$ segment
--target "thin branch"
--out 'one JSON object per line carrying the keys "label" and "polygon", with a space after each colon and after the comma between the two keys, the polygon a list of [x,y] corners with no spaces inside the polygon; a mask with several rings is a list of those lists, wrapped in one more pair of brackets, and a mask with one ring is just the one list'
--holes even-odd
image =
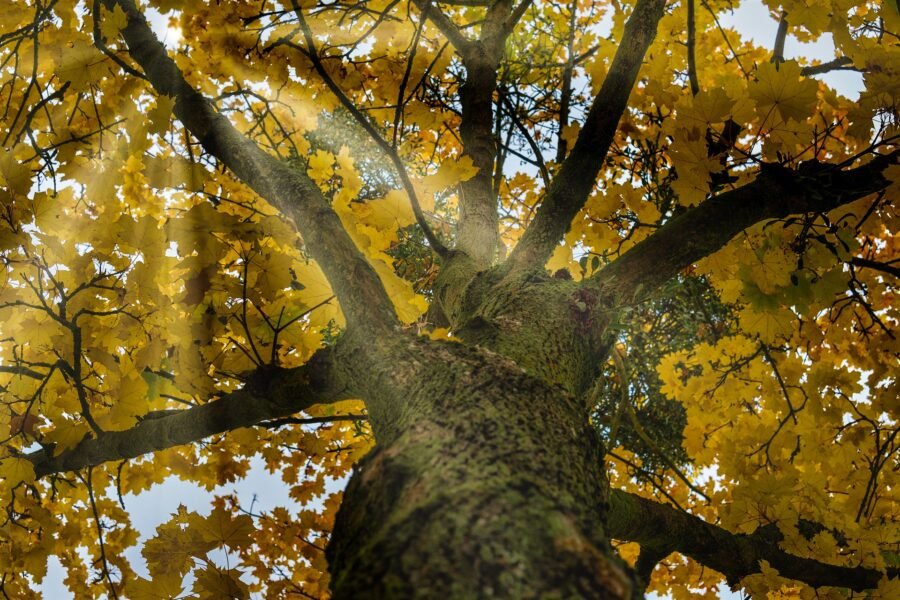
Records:
{"label": "thin branch", "polygon": [[103,39],[103,35],[100,31],[100,0],[94,0],[91,10],[91,15],[94,25],[93,29],[94,41],[94,46],[131,76],[146,80],[148,78],[142,73],[117,56],[116,53],[109,49]]}
{"label": "thin branch", "polygon": [[572,79],[575,66],[574,45],[576,33],[577,7],[577,0],[573,0],[569,7],[569,27],[567,43],[567,56],[561,84],[558,133],[557,138],[557,146],[556,163],[562,163],[568,150],[568,143],[563,134],[569,123],[570,106],[572,97]]}
{"label": "thin branch", "polygon": [[267,428],[277,428],[288,425],[305,425],[324,424],[338,422],[358,422],[368,420],[368,415],[362,414],[350,414],[346,415],[339,415],[324,417],[314,417],[302,418],[288,417],[259,423],[258,425]]}
{"label": "thin branch", "polygon": [[501,93],[500,98],[505,106],[507,113],[514,125],[519,131],[531,149],[534,156],[534,163],[538,168],[540,174],[545,186],[548,186],[551,180],[549,172],[547,168],[541,151],[533,137],[519,118],[514,107],[506,94]]}
{"label": "thin branch", "polygon": [[891,264],[872,260],[860,257],[854,257],[849,261],[855,266],[875,270],[900,278],[900,267],[894,266]]}
{"label": "thin branch", "polygon": [[736,51],[728,38],[727,33],[721,24],[716,13],[709,5],[706,0],[701,0],[702,4],[711,15],[717,28],[722,36],[740,70],[747,80],[751,77],[741,62],[739,54]]}
{"label": "thin branch", "polygon": [[87,488],[92,512],[96,527],[98,539],[101,565],[103,575],[107,582],[109,591],[114,599],[117,600],[118,596],[112,579],[107,558],[101,522],[94,495],[92,480],[92,467],[88,467],[87,477],[82,479]]}
{"label": "thin branch", "polygon": [[[306,45],[304,53],[311,61],[316,71],[329,89],[338,99],[343,107],[349,112],[370,137],[389,158],[395,169],[408,196],[416,221],[435,253],[442,257],[446,256],[448,250],[438,238],[427,222],[414,187],[404,164],[395,147],[385,140],[365,114],[351,101],[326,70],[318,54],[312,32],[302,13],[301,9],[295,0],[291,0],[303,34]],[[288,44],[299,49],[295,44]],[[402,106],[398,106],[398,110],[402,110]]]}
{"label": "thin branch", "polygon": [[836,70],[849,70],[858,72],[862,72],[865,70],[860,68],[851,66],[854,61],[849,57],[843,56],[821,64],[803,67],[801,70],[801,75],[806,76],[810,76],[827,73]]}
{"label": "thin branch", "polygon": [[39,380],[43,380],[47,375],[33,370],[27,367],[18,365],[0,365],[0,373],[4,373],[28,377]]}
{"label": "thin branch", "polygon": [[[417,25],[413,39],[410,45],[410,52],[407,58],[403,76],[398,91],[393,123],[393,129],[391,147],[396,148],[397,147],[401,118],[405,102],[405,94],[414,61],[425,22],[424,14],[431,5],[431,0],[426,0],[426,4],[420,21]],[[295,2],[295,10],[299,10],[296,6]]]}

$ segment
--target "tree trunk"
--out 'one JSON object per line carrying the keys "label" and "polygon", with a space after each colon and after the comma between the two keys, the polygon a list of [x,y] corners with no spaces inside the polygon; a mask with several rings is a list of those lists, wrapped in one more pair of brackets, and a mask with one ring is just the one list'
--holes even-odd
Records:
{"label": "tree trunk", "polygon": [[628,570],[614,556],[603,529],[609,499],[601,446],[582,406],[566,390],[530,375],[513,362],[487,350],[450,343],[427,346],[414,341],[391,359],[394,364],[407,365],[416,360],[415,378],[393,373],[393,385],[404,390],[396,397],[384,400],[389,408],[375,411],[377,448],[358,465],[347,488],[328,549],[334,598],[627,598],[635,587]]}

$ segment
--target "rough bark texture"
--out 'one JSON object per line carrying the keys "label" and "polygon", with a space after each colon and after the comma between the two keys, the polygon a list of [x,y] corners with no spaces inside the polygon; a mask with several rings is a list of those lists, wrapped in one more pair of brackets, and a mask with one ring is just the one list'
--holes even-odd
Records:
{"label": "rough bark texture", "polygon": [[406,348],[396,350],[393,360],[421,365],[393,378],[398,397],[384,399],[403,415],[382,438],[377,449],[358,466],[347,489],[328,550],[335,598],[538,598],[623,598],[631,596],[632,579],[613,557],[604,533],[606,485],[601,466],[602,450],[582,408],[570,394],[524,372],[516,363],[488,351],[451,343],[429,346],[411,340]]}
{"label": "rough bark texture", "polygon": [[500,278],[498,272],[485,272],[476,277],[466,289],[464,300],[467,316],[454,324],[458,337],[473,345],[483,346],[510,358],[531,374],[559,386],[576,395],[582,395],[596,375],[598,366],[608,346],[604,340],[604,323],[595,322],[591,312],[595,307],[593,296],[571,281],[554,279],[539,271],[528,271],[515,276]]}
{"label": "rough bark texture", "polygon": [[498,217],[496,199],[493,193],[493,175],[496,146],[492,133],[493,127],[493,95],[496,83],[497,58],[489,55],[483,46],[479,46],[466,62],[467,78],[460,91],[463,118],[460,128],[460,133],[465,149],[465,154],[471,158],[479,173],[460,185],[458,237],[458,248],[484,267],[491,264],[499,241],[498,232]]}
{"label": "rough bark texture", "polygon": [[493,183],[497,146],[494,136],[494,120],[493,107],[497,78],[497,70],[504,53],[504,44],[511,30],[508,20],[511,16],[511,0],[498,0],[490,5],[478,40],[471,43],[461,52],[466,71],[466,80],[458,92],[462,111],[460,133],[465,155],[471,158],[478,171],[476,175],[459,186],[459,214],[457,238],[457,249],[483,269],[491,265],[499,245],[499,219]]}

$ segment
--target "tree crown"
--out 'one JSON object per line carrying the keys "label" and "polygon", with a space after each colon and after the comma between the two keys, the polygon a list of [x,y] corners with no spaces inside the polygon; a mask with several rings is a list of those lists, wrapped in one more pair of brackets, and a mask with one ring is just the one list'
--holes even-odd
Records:
{"label": "tree crown", "polygon": [[[610,527],[621,555],[632,562],[649,548],[668,557],[648,588],[680,596],[699,589],[712,596],[722,578],[757,595],[809,596],[818,586],[841,584],[813,569],[785,573],[785,555],[849,569],[842,585],[897,597],[899,472],[896,214],[900,20],[895,2],[768,0],[772,45],[761,46],[722,24],[734,1],[567,2],[491,0],[175,2],[168,0],[0,0],[0,183],[0,311],[0,505],[6,508],[0,535],[0,592],[23,598],[45,575],[48,555],[59,556],[75,596],[177,597],[189,572],[198,597],[328,595],[324,550],[341,497],[325,483],[339,478],[388,431],[341,349],[367,338],[377,351],[398,336],[492,348],[583,402],[603,440],[613,488],[662,503],[771,549],[746,571],[703,561],[671,540],[649,540]],[[209,489],[245,475],[255,454],[280,475],[299,505],[257,515],[245,498],[216,498],[209,516],[180,510],[141,549],[152,580],[138,576],[122,553],[139,539],[122,499],[176,476]],[[577,365],[536,352],[523,332],[513,343],[495,332],[507,314],[484,298],[504,286],[531,287],[601,351]],[[785,41],[831,38],[833,61],[789,55]],[[863,88],[855,100],[823,76],[837,72],[860,73]]]}

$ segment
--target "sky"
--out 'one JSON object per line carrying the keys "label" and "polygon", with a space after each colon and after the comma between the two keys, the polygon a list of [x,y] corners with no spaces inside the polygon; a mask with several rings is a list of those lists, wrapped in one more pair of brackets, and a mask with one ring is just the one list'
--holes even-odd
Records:
{"label": "sky", "polygon": [[[295,504],[288,494],[288,489],[277,474],[270,474],[263,467],[262,461],[257,458],[252,461],[253,467],[246,478],[208,492],[194,485],[173,478],[139,495],[125,495],[124,502],[141,537],[137,545],[125,553],[138,575],[148,576],[140,550],[144,542],[155,535],[156,527],[168,520],[181,504],[205,516],[211,511],[210,500],[213,495],[235,494],[247,508],[253,500],[255,512],[265,512],[277,506],[291,507]],[[732,27],[761,45],[772,47],[778,25],[760,0],[745,0],[737,10],[721,19],[723,27]],[[825,35],[813,44],[801,44],[792,35],[787,38],[784,57],[802,56],[827,60],[834,58],[834,48],[829,35]],[[52,600],[67,600],[74,597],[62,583],[65,573],[56,559],[52,558],[48,566],[48,573],[41,585],[35,587],[42,592],[43,597]],[[861,74],[850,71],[839,71],[819,77],[850,98],[856,98],[863,87]],[[177,43],[179,32],[167,27],[167,18],[151,10],[148,16],[159,37],[170,45]],[[731,592],[724,586],[719,590],[722,598],[741,598],[740,594]],[[339,487],[342,482],[336,482],[333,487]]]}

